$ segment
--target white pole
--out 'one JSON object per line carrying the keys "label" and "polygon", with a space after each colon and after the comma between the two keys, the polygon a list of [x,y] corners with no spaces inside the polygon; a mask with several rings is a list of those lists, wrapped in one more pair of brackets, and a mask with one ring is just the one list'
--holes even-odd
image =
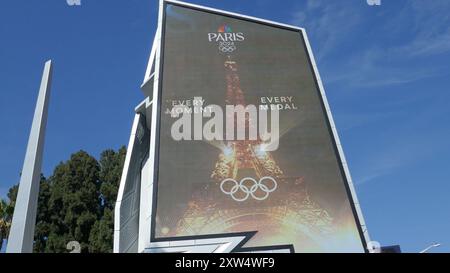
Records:
{"label": "white pole", "polygon": [[45,64],[41,83],[33,120],[21,176],[10,232],[7,244],[6,252],[11,253],[31,253],[33,249],[34,234],[38,201],[40,179],[42,162],[45,134],[48,112],[48,105],[50,94],[50,90],[52,70],[52,63],[50,59]]}

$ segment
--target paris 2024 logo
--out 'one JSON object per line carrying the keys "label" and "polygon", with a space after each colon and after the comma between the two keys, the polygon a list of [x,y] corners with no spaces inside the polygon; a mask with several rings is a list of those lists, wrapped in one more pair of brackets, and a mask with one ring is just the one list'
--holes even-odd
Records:
{"label": "paris 2024 logo", "polygon": [[214,32],[208,33],[208,41],[211,42],[217,42],[219,50],[224,53],[231,53],[235,51],[237,47],[236,46],[236,42],[241,42],[245,40],[245,35],[241,32],[233,32],[232,28],[226,24],[222,25],[218,28],[217,32]]}

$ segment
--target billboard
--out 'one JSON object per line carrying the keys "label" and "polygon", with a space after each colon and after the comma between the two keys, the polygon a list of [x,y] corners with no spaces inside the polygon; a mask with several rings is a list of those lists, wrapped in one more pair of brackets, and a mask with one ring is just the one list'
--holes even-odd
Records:
{"label": "billboard", "polygon": [[[295,252],[364,252],[365,242],[336,143],[303,35],[301,30],[168,2],[164,4],[159,81],[159,113],[154,194],[153,198],[152,241],[243,232],[256,232],[243,248],[252,248],[291,245]],[[257,113],[270,112],[267,116],[273,119],[265,129],[278,132],[267,139],[260,135],[251,137],[251,123],[262,127],[261,123],[252,123],[250,113],[244,114],[246,139],[229,137],[227,119],[231,115],[225,110],[230,106],[253,106]],[[216,139],[202,135],[208,126],[215,133]],[[211,106],[224,109],[220,116]],[[210,123],[214,118],[223,119],[222,123]],[[236,115],[231,113],[234,125]]]}

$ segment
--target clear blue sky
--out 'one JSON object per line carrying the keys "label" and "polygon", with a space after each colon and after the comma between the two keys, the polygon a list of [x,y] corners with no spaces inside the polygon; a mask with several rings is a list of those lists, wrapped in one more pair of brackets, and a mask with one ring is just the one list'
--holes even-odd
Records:
{"label": "clear blue sky", "polygon": [[[385,245],[400,244],[404,251],[417,252],[436,240],[444,245],[436,250],[450,252],[450,102],[450,0],[383,0],[380,7],[368,6],[365,0],[312,0],[204,1],[192,0],[191,2],[305,27],[308,33],[346,154],[371,237]],[[139,89],[145,70],[156,23],[157,0],[83,0],[80,7],[69,7],[64,0],[50,0],[42,1],[14,0],[1,3],[0,15],[0,196],[5,197],[8,188],[19,180],[43,65],[47,58],[53,58],[55,66],[43,168],[44,175],[49,176],[60,161],[68,159],[71,153],[83,149],[96,156],[105,148],[116,148],[127,144],[135,107],[143,98]]]}

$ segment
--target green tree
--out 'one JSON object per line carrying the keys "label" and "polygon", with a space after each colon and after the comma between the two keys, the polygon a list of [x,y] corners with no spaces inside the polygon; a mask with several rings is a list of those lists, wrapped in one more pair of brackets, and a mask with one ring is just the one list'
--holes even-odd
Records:
{"label": "green tree", "polygon": [[101,188],[100,186],[102,215],[99,221],[97,221],[92,229],[90,236],[89,252],[112,252],[113,248],[114,213],[114,207],[117,196],[119,186],[124,162],[126,154],[126,148],[122,147],[116,152],[113,150],[107,150],[102,153],[99,161],[101,169],[100,172]]}
{"label": "green tree", "polygon": [[0,249],[1,249],[3,245],[3,241],[8,238],[11,225],[14,208],[18,188],[17,184],[9,189],[9,191],[7,195],[9,200],[8,202],[2,199],[0,199]]}
{"label": "green tree", "polygon": [[3,240],[7,238],[9,231],[11,222],[8,213],[8,203],[2,199],[0,199],[0,249],[2,248],[3,244]]}
{"label": "green tree", "polygon": [[101,184],[100,191],[102,199],[102,204],[104,208],[113,209],[116,201],[119,186],[126,154],[126,149],[123,145],[116,153],[114,150],[106,150],[102,153],[99,161],[101,169],[100,172],[100,176]]}
{"label": "green tree", "polygon": [[[55,169],[51,177],[47,179],[41,175],[35,234],[34,252],[69,252],[66,248],[67,243],[71,241],[77,241],[81,244],[82,252],[112,252],[113,244],[114,208],[126,153],[126,147],[121,147],[117,152],[113,150],[106,150],[102,152],[99,161],[85,152],[80,151],[72,155],[68,161],[60,163]],[[11,220],[17,194],[18,186],[11,187],[8,194],[9,202],[6,206],[5,219]],[[5,232],[1,230],[0,235]]]}
{"label": "green tree", "polygon": [[72,155],[70,160],[57,166],[53,174],[49,179],[52,187],[48,202],[49,214],[49,230],[48,237],[45,249],[46,252],[67,252],[66,246],[68,242],[74,240],[80,243],[82,252],[87,252],[89,244],[89,236],[91,229],[100,217],[101,210],[99,189],[100,187],[99,175],[100,167],[96,159],[84,152],[83,150]]}
{"label": "green tree", "polygon": [[104,214],[100,220],[95,223],[91,231],[90,235],[90,239],[89,252],[94,253],[111,253],[113,249],[113,239],[114,219],[114,215],[112,210],[108,208],[104,209]]}
{"label": "green tree", "polygon": [[[7,196],[9,200],[9,211],[11,214],[11,218],[15,206],[18,190],[18,184],[14,185],[9,189]],[[42,178],[42,175],[41,176]]]}
{"label": "green tree", "polygon": [[49,208],[49,201],[51,194],[51,186],[49,182],[45,177],[41,175],[40,190],[38,200],[38,205],[36,221],[35,234],[34,252],[44,252],[49,234],[51,229],[51,212]]}

